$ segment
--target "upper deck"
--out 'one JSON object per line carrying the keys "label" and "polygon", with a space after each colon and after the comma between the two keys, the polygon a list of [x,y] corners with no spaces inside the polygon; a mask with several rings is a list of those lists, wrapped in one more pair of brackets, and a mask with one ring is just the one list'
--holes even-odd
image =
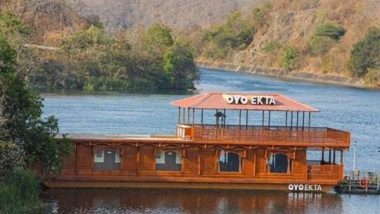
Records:
{"label": "upper deck", "polygon": [[350,133],[326,127],[295,127],[273,126],[268,127],[256,126],[248,126],[240,127],[236,125],[227,125],[224,127],[218,127],[214,125],[178,125],[177,129],[177,133],[180,138],[187,139],[198,143],[215,144],[228,144],[232,145],[241,144],[247,145],[284,146],[323,147],[338,148],[347,149],[350,145]]}
{"label": "upper deck", "polygon": [[[251,93],[227,94],[217,92],[213,92],[194,96],[172,102],[172,104],[178,107],[178,122],[176,131],[176,135],[168,136],[127,136],[123,135],[115,136],[83,136],[77,135],[69,137],[77,142],[112,143],[145,144],[159,144],[173,145],[196,144],[205,146],[210,145],[237,146],[253,147],[256,146],[292,146],[314,148],[329,148],[348,149],[350,145],[350,133],[348,132],[326,127],[311,127],[311,113],[320,111],[315,108],[279,94],[255,94]],[[216,122],[212,125],[210,121]]]}
{"label": "upper deck", "polygon": [[[299,146],[323,148],[325,147],[347,149],[350,145],[350,133],[348,132],[326,127],[312,127],[311,122],[311,114],[320,111],[316,108],[279,94],[257,93],[231,93],[211,92],[190,97],[172,102],[173,105],[178,107],[178,118],[177,135],[178,137],[200,143],[217,144],[243,144],[248,145],[285,146]],[[210,124],[210,117],[216,123]]]}

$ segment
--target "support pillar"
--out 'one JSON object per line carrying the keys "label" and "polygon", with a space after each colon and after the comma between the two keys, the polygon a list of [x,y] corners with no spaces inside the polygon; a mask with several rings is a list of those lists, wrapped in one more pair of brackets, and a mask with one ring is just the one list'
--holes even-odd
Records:
{"label": "support pillar", "polygon": [[204,112],[203,111],[205,110],[201,109],[201,123],[203,126],[203,116]]}
{"label": "support pillar", "polygon": [[182,108],[178,107],[178,124],[182,123],[181,122],[181,109]]}

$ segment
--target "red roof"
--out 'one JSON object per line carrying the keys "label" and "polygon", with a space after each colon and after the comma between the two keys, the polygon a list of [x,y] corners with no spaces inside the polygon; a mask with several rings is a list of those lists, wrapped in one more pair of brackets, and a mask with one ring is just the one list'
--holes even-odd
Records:
{"label": "red roof", "polygon": [[[315,108],[292,99],[280,94],[255,93],[239,92],[233,93],[213,92],[209,92],[178,100],[171,102],[172,105],[183,108],[206,109],[225,109],[240,110],[244,110],[287,111],[314,112],[318,112],[319,110]],[[261,100],[262,98],[264,102],[257,104],[257,100]],[[239,98],[246,99],[243,102]],[[254,100],[255,104],[252,104],[252,100]],[[274,103],[269,101],[274,99]]]}

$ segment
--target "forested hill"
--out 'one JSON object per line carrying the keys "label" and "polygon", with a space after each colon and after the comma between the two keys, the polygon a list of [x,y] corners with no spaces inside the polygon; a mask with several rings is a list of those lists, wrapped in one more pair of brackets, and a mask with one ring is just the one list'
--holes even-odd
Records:
{"label": "forested hill", "polygon": [[139,25],[148,26],[155,22],[163,23],[177,31],[183,31],[189,35],[197,55],[198,60],[251,66],[291,71],[295,70],[309,73],[328,74],[345,77],[361,79],[364,84],[370,87],[380,87],[380,58],[380,42],[378,38],[380,33],[380,0],[233,0],[212,0],[204,1],[196,0],[192,1],[180,0],[158,0],[154,1],[116,0],[107,1],[103,0],[76,0],[81,3],[76,7],[82,15],[98,15],[110,31],[120,26],[130,26]]}
{"label": "forested hill", "polygon": [[[359,79],[361,86],[380,88],[380,0],[209,0],[205,1],[167,0],[143,1],[127,0],[0,0],[0,32],[15,46],[25,43],[35,44],[27,47],[55,46],[59,51],[53,52],[17,49],[22,70],[29,82],[43,88],[103,89],[156,88],[178,88],[184,85],[188,88],[192,88],[191,81],[198,79],[193,59],[214,63],[225,63],[250,67],[272,68],[273,73],[277,71],[294,73],[298,71],[325,76],[329,74],[339,77]],[[158,55],[149,50],[156,50]]]}
{"label": "forested hill", "polygon": [[158,22],[168,25],[173,28],[182,29],[195,28],[199,26],[209,26],[216,23],[225,18],[233,11],[240,10],[244,10],[244,8],[249,8],[264,0],[177,0],[105,0],[78,0],[77,9],[86,16],[93,15],[99,16],[108,29],[114,29],[121,26],[142,25],[149,25]]}
{"label": "forested hill", "polygon": [[195,45],[201,50],[198,59],[208,61],[267,68],[274,68],[274,70],[284,70],[288,72],[299,71],[323,75],[328,74],[345,77],[354,77],[363,80],[368,87],[380,87],[380,0],[274,0],[267,1],[247,11],[236,12],[215,26],[204,31],[201,37],[195,32],[192,37]]}

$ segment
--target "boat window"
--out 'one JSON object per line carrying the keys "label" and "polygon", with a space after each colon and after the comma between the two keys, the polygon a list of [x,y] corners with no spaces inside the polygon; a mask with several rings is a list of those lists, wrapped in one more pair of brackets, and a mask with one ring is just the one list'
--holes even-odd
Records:
{"label": "boat window", "polygon": [[273,154],[271,155],[268,163],[269,167],[271,173],[289,173],[291,169],[290,170],[291,165],[291,161],[288,157],[287,155],[280,153],[276,154]]}
{"label": "boat window", "polygon": [[112,170],[119,169],[120,167],[120,153],[117,151],[110,149],[105,149],[103,150],[97,151],[94,156],[94,166],[96,170]]}
{"label": "boat window", "polygon": [[219,171],[222,172],[239,172],[241,168],[241,160],[240,156],[236,153],[232,152],[225,152],[222,150],[220,154],[219,161]]}
{"label": "boat window", "polygon": [[156,170],[165,171],[180,171],[181,169],[181,162],[182,162],[181,158],[181,154],[177,151],[162,151],[157,155],[156,160]]}

